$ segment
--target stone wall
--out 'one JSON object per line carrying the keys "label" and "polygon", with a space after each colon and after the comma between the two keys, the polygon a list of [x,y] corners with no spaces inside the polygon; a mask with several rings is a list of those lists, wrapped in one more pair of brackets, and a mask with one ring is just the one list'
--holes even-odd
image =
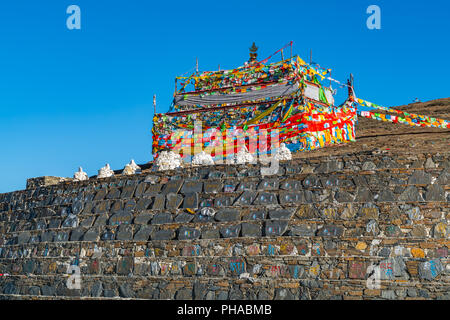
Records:
{"label": "stone wall", "polygon": [[[68,182],[0,195],[0,275],[0,299],[122,298],[149,299],[450,299],[449,229],[450,209],[450,167],[449,154],[398,155],[378,154],[367,152],[338,157],[300,159],[282,163],[277,176],[261,177],[259,165],[242,165],[186,168],[169,172],[148,172],[134,176],[122,176],[78,182]],[[68,266],[79,266],[81,274],[81,289],[68,289]],[[201,208],[210,207],[214,216],[201,215]],[[379,281],[374,287],[367,284],[379,272]]]}

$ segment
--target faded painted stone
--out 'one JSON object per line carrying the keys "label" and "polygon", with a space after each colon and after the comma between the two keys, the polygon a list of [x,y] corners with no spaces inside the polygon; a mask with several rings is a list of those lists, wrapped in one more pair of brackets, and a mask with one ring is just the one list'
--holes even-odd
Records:
{"label": "faded painted stone", "polygon": [[276,220],[272,221],[267,221],[265,224],[265,236],[279,236],[283,235],[286,231],[288,226],[288,221],[286,220]]}

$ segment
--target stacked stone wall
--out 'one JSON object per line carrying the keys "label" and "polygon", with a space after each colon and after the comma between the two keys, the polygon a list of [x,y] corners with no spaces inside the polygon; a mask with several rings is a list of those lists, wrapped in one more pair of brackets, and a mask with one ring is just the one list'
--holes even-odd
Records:
{"label": "stacked stone wall", "polygon": [[[0,275],[0,299],[93,299],[304,299],[450,299],[449,229],[450,209],[450,154],[399,155],[360,153],[343,156],[301,159],[280,163],[280,172],[273,176],[261,176],[259,165],[241,165],[186,168],[169,172],[146,172],[133,176],[122,176],[78,182],[65,182],[55,185],[28,189],[0,195]],[[79,266],[81,278],[80,289],[69,289],[67,283],[69,266]],[[200,214],[207,207],[213,216]]]}

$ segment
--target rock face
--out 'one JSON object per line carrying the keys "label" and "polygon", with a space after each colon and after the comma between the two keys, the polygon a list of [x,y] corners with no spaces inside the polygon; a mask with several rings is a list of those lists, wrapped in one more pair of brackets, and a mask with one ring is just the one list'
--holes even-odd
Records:
{"label": "rock face", "polygon": [[[174,163],[159,163],[163,168],[175,170],[169,174],[165,171],[144,172],[127,175],[43,185],[31,183],[29,189],[0,195],[0,273],[9,275],[0,277],[0,299],[110,298],[115,299],[306,299],[448,299],[450,269],[448,256],[450,207],[448,199],[448,153],[439,155],[401,156],[350,154],[341,157],[297,159],[280,162],[280,171],[274,176],[260,176],[261,164],[201,166],[177,169]],[[81,267],[81,289],[71,289],[66,286],[68,267]],[[383,283],[377,288],[377,279]]]}

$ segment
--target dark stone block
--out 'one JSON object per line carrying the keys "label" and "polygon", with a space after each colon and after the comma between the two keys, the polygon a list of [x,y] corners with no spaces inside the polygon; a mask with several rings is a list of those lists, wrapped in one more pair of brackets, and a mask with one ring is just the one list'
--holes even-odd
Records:
{"label": "dark stone block", "polygon": [[63,222],[61,227],[64,228],[74,228],[78,227],[79,221],[78,217],[72,214],[70,214]]}
{"label": "dark stone block", "polygon": [[224,175],[225,174],[221,171],[210,171],[208,175],[208,179],[219,179],[223,177]]}
{"label": "dark stone block", "polygon": [[78,229],[76,229],[72,230],[70,237],[70,241],[81,241],[82,238],[84,234],[84,230],[80,228]]}
{"label": "dark stone block", "polygon": [[242,236],[245,237],[261,237],[262,234],[261,225],[252,223],[247,223],[245,222],[241,224],[242,232]]}
{"label": "dark stone block", "polygon": [[119,226],[119,227],[116,234],[116,240],[122,240],[120,241],[131,240],[133,237],[132,226],[130,225],[125,225],[123,224]]}
{"label": "dark stone block", "polygon": [[201,238],[204,239],[215,239],[220,238],[220,234],[218,229],[210,227],[202,227],[201,230]]}
{"label": "dark stone block", "polygon": [[236,190],[238,192],[248,191],[252,191],[256,190],[256,182],[248,181],[244,181],[240,183]]}
{"label": "dark stone block", "polygon": [[73,213],[77,215],[78,214],[82,212],[83,210],[83,202],[78,200],[79,201],[74,201],[72,205],[72,209],[71,207]]}
{"label": "dark stone block", "polygon": [[92,297],[100,297],[102,293],[103,289],[102,283],[99,281],[93,284],[91,288],[90,295]]}
{"label": "dark stone block", "polygon": [[237,205],[249,205],[253,202],[257,195],[257,193],[252,191],[244,191],[241,195],[235,202],[234,204]]}
{"label": "dark stone block", "polygon": [[147,185],[146,183],[142,182],[136,186],[135,192],[135,196],[136,198],[140,198],[144,195]]}
{"label": "dark stone block", "polygon": [[171,240],[175,238],[175,232],[172,230],[158,230],[160,231],[155,231],[151,236],[151,240]]}
{"label": "dark stone block", "polygon": [[48,227],[50,229],[56,229],[60,228],[61,222],[61,220],[57,218],[54,218],[50,220]]}
{"label": "dark stone block", "polygon": [[239,224],[240,225],[222,227],[222,228],[219,229],[220,233],[223,238],[233,238],[238,237],[241,229],[241,225]]}
{"label": "dark stone block", "polygon": [[275,210],[270,210],[269,213],[269,218],[273,220],[278,220],[280,219],[287,220],[291,218],[293,214],[294,213],[289,210],[285,209],[279,209]]}
{"label": "dark stone block", "polygon": [[165,224],[172,223],[173,221],[173,219],[172,214],[168,213],[159,213],[155,214],[151,222],[151,224]]}
{"label": "dark stone block", "polygon": [[44,232],[41,236],[41,241],[44,242],[52,242],[55,236],[55,232],[53,231],[46,231],[48,232]]}
{"label": "dark stone block", "polygon": [[425,197],[425,200],[428,201],[446,201],[445,196],[445,192],[443,188],[438,184],[433,184],[428,187],[427,190]]}
{"label": "dark stone block", "polygon": [[265,219],[267,214],[265,210],[259,210],[257,211],[251,212],[247,214],[243,217],[243,220],[263,220]]}
{"label": "dark stone block", "polygon": [[33,260],[27,260],[27,261],[23,263],[22,268],[24,274],[33,274],[36,268],[36,262]]}
{"label": "dark stone block", "polygon": [[420,171],[416,171],[412,174],[408,180],[408,184],[412,185],[416,184],[425,185],[431,184],[432,176],[429,174],[421,170]]}
{"label": "dark stone block", "polygon": [[134,292],[130,284],[126,283],[125,283],[119,286],[119,296],[123,298],[133,298],[134,296]]}
{"label": "dark stone block", "polygon": [[394,202],[396,201],[396,197],[394,193],[388,189],[383,189],[385,190],[382,190],[377,200],[379,202]]}
{"label": "dark stone block", "polygon": [[281,236],[286,232],[288,225],[288,220],[277,220],[273,221],[267,221],[265,224],[265,236]]}
{"label": "dark stone block", "polygon": [[215,220],[222,222],[229,221],[235,221],[240,220],[240,216],[239,211],[231,209],[221,209],[214,215]]}
{"label": "dark stone block", "polygon": [[139,199],[136,205],[135,210],[138,211],[143,211],[148,209],[152,202],[152,199],[150,198],[143,198]]}
{"label": "dark stone block", "polygon": [[300,203],[305,202],[304,195],[304,193],[300,191],[298,192],[289,192],[283,191],[281,192],[280,193],[280,204],[285,205],[283,204],[294,203]]}
{"label": "dark stone block", "polygon": [[88,217],[84,218],[81,218],[80,220],[80,224],[78,224],[82,227],[87,228],[91,227],[94,221],[95,217],[91,216]]}
{"label": "dark stone block", "polygon": [[306,224],[301,224],[303,225],[295,225],[291,226],[290,230],[289,235],[293,236],[297,236],[310,237],[314,236],[317,228],[315,226]]}
{"label": "dark stone block", "polygon": [[106,224],[108,220],[108,216],[106,215],[101,215],[99,216],[98,216],[94,224],[94,227],[101,226],[107,225]]}
{"label": "dark stone block", "polygon": [[334,237],[338,237],[342,236],[344,232],[344,228],[342,226],[330,225],[324,225],[323,228],[319,229],[317,233],[317,236],[325,237],[327,236]]}
{"label": "dark stone block", "polygon": [[175,193],[175,194],[179,192],[182,186],[184,181],[180,179],[181,180],[171,180],[166,183],[163,188],[161,194],[163,195],[167,195],[170,193]]}
{"label": "dark stone block", "polygon": [[118,261],[117,266],[117,274],[120,275],[124,275],[128,276],[131,272],[132,273],[134,263],[133,259],[134,261],[133,257],[125,257]]}
{"label": "dark stone block", "polygon": [[181,204],[182,204],[183,200],[183,196],[179,194],[171,193],[170,193],[166,195],[166,208],[169,209],[178,209]]}
{"label": "dark stone block", "polygon": [[143,225],[141,227],[140,225],[139,231],[136,232],[134,236],[134,240],[137,241],[148,241],[151,234],[154,230],[154,228],[153,226]]}
{"label": "dark stone block", "polygon": [[303,189],[302,184],[302,182],[298,180],[286,180],[280,183],[280,189],[285,190],[292,191],[301,190]]}
{"label": "dark stone block", "polygon": [[128,185],[123,187],[122,192],[120,196],[122,199],[131,198],[132,198],[136,187],[135,185]]}
{"label": "dark stone block", "polygon": [[108,199],[118,199],[120,196],[120,190],[116,188],[111,188],[106,197]]}
{"label": "dark stone block", "polygon": [[321,183],[324,188],[329,188],[336,187],[340,186],[340,182],[338,178],[334,175],[330,175],[332,176],[322,178],[320,179]]}
{"label": "dark stone block", "polygon": [[96,214],[100,214],[107,213],[109,211],[110,207],[110,202],[108,201],[100,201],[96,206],[94,211]]}
{"label": "dark stone block", "polygon": [[148,213],[142,213],[138,215],[134,218],[134,224],[141,224],[145,225],[148,224],[148,223],[153,216],[152,214]]}
{"label": "dark stone block", "polygon": [[56,296],[56,290],[54,286],[44,285],[41,288],[42,295],[45,296],[49,297],[52,296]]}
{"label": "dark stone block", "polygon": [[277,179],[263,179],[259,184],[257,188],[258,191],[267,191],[278,190],[279,184],[279,180]]}
{"label": "dark stone block", "polygon": [[288,288],[278,288],[280,289],[276,289],[275,296],[274,300],[296,300],[295,297]]}
{"label": "dark stone block", "polygon": [[321,186],[320,180],[316,177],[318,176],[311,175],[307,177],[303,180],[303,186],[306,188],[320,188]]}
{"label": "dark stone block", "polygon": [[201,234],[201,231],[197,229],[188,227],[180,227],[178,231],[178,240],[190,240],[199,239]]}
{"label": "dark stone block", "polygon": [[222,196],[224,197],[219,197],[214,200],[214,206],[216,207],[220,207],[231,206],[235,200],[234,197],[230,196]]}
{"label": "dark stone block", "polygon": [[223,183],[220,181],[205,181],[204,184],[204,192],[207,193],[217,193],[222,192],[223,187]]}
{"label": "dark stone block", "polygon": [[412,202],[423,201],[423,198],[418,189],[414,186],[408,186],[399,197],[398,200],[401,201],[410,201]]}
{"label": "dark stone block", "polygon": [[335,197],[336,201],[340,202],[341,203],[349,202],[353,202],[353,196],[347,192],[345,191],[337,191]]}
{"label": "dark stone block", "polygon": [[368,186],[367,180],[366,180],[364,176],[358,176],[360,175],[356,176],[355,176],[352,178],[354,183],[357,187],[364,187]]}
{"label": "dark stone block", "polygon": [[193,209],[197,209],[198,207],[198,193],[189,193],[185,195],[183,203],[183,208],[188,209],[186,208]]}
{"label": "dark stone block", "polygon": [[437,277],[438,275],[444,271],[444,268],[440,259],[434,259],[419,264],[419,268],[418,269],[420,278],[426,280],[431,281]]}
{"label": "dark stone block", "polygon": [[99,235],[99,231],[97,227],[93,227],[86,232],[83,237],[83,241],[93,241],[93,242],[98,240]]}
{"label": "dark stone block", "polygon": [[449,174],[448,170],[444,170],[439,176],[435,182],[441,185],[449,185],[450,183],[450,172]]}
{"label": "dark stone block", "polygon": [[224,192],[226,193],[230,193],[235,191],[237,186],[239,182],[237,181],[226,181],[224,184]]}
{"label": "dark stone block", "polygon": [[135,210],[136,206],[136,201],[135,199],[131,199],[129,200],[125,203],[123,211],[124,210],[126,212],[133,212]]}
{"label": "dark stone block", "polygon": [[253,203],[253,204],[258,205],[273,205],[278,204],[278,202],[277,195],[272,193],[260,192],[256,197],[256,198]]}
{"label": "dark stone block", "polygon": [[148,185],[147,188],[143,194],[144,197],[152,197],[157,195],[160,194],[161,190],[163,185],[161,184],[154,184],[152,185]]}
{"label": "dark stone block", "polygon": [[113,225],[130,224],[133,218],[133,216],[131,213],[122,211],[115,214],[109,219],[109,225]]}
{"label": "dark stone block", "polygon": [[176,218],[173,220],[177,223],[187,223],[193,220],[194,219],[194,215],[186,212],[183,212],[174,217]]}
{"label": "dark stone block", "polygon": [[190,289],[181,289],[177,291],[175,296],[175,300],[192,300],[192,290]]}
{"label": "dark stone block", "polygon": [[154,201],[152,206],[152,210],[163,210],[165,207],[165,196],[161,195],[156,195],[154,199]]}
{"label": "dark stone block", "polygon": [[[368,202],[373,201],[373,195],[368,187],[357,187],[357,191],[355,199],[355,202]],[[345,202],[349,202],[351,201],[347,201]]]}
{"label": "dark stone block", "polygon": [[102,200],[104,199],[107,194],[107,189],[105,188],[101,189],[96,193],[96,194],[93,200],[95,201]]}
{"label": "dark stone block", "polygon": [[117,296],[117,294],[115,290],[113,289],[106,289],[106,287],[103,291],[104,297],[108,298],[112,298]]}
{"label": "dark stone block", "polygon": [[17,243],[20,244],[28,243],[30,239],[31,235],[30,232],[26,231],[20,233],[17,238]]}
{"label": "dark stone block", "polygon": [[197,193],[201,193],[203,190],[203,182],[199,181],[185,181],[182,188],[181,189],[181,193],[188,194]]}
{"label": "dark stone block", "polygon": [[53,242],[65,242],[69,240],[69,234],[70,233],[61,231],[59,232],[58,232],[54,238]]}

